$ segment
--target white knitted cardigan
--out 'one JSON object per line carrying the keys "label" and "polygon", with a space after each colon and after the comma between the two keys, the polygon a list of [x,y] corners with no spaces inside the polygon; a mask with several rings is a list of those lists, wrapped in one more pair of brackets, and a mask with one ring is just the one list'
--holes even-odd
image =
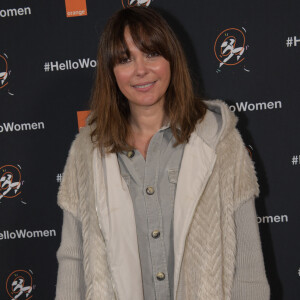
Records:
{"label": "white knitted cardigan", "polygon": [[[235,127],[237,120],[222,101],[210,101],[206,102],[211,110],[216,109],[221,110],[224,125],[218,139],[210,139],[210,129],[204,121],[197,126],[196,134],[200,134],[205,142],[215,149],[216,159],[213,170],[197,204],[194,214],[185,242],[176,299],[184,300],[230,300],[236,261],[236,239],[234,217],[234,213],[238,207],[246,201],[258,195],[258,186],[253,164],[238,132]],[[59,192],[58,202],[61,208],[69,212],[81,222],[83,243],[83,261],[86,295],[85,300],[110,300],[119,298],[117,297],[108,262],[105,242],[98,223],[95,205],[94,182],[92,176],[93,165],[92,167],[93,146],[90,140],[89,129],[85,127],[73,143],[69,155],[65,169],[62,183]]]}

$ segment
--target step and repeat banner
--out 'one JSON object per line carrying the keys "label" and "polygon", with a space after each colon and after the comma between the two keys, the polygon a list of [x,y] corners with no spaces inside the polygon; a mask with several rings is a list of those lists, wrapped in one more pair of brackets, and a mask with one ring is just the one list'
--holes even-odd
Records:
{"label": "step and repeat banner", "polygon": [[208,99],[224,99],[239,118],[239,128],[256,166],[261,190],[260,196],[256,203],[267,274],[271,287],[272,299],[300,300],[300,244],[299,240],[300,210],[300,141],[299,137],[300,87],[300,5],[298,0],[284,1],[218,1],[134,0],[71,1],[1,0],[0,7],[1,40],[0,45],[0,190],[0,300],[54,299],[57,269],[56,252],[60,242],[62,214],[56,203],[56,197],[69,147],[86,115],[96,66],[97,43],[102,30],[108,18],[117,10],[127,6],[142,5],[158,8],[171,25],[183,44],[197,89]]}

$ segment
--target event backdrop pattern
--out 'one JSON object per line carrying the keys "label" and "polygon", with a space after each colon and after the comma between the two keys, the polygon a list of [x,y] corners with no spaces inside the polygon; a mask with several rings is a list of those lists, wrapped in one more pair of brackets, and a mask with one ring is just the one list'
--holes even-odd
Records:
{"label": "event backdrop pattern", "polygon": [[0,143],[1,147],[0,168],[0,299],[54,299],[57,269],[56,252],[60,242],[62,214],[56,203],[56,197],[70,143],[78,131],[78,120],[83,120],[86,116],[96,64],[97,43],[101,32],[109,16],[117,10],[130,5],[143,5],[159,8],[174,29],[183,44],[197,88],[208,99],[224,99],[239,118],[239,128],[256,166],[261,190],[260,196],[256,203],[268,279],[271,285],[272,299],[300,300],[300,243],[299,233],[300,207],[299,200],[300,154],[299,89],[300,29],[300,5],[298,0],[248,1],[210,1],[142,0],[72,1],[2,0],[0,4],[1,39],[0,50]]}

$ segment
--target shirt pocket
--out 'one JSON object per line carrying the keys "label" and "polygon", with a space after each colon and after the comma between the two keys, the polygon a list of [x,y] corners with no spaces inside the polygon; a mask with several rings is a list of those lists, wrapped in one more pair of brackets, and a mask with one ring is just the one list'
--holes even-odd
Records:
{"label": "shirt pocket", "polygon": [[170,192],[170,200],[174,202],[176,194],[176,190],[178,178],[179,170],[177,169],[169,169],[168,172],[168,177]]}

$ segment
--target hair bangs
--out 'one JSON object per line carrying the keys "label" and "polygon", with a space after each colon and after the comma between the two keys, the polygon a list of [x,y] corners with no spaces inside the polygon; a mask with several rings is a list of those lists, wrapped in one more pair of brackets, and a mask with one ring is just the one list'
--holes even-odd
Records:
{"label": "hair bangs", "polygon": [[129,25],[128,24],[130,33],[134,43],[139,50],[147,54],[154,53],[161,55],[169,61],[170,59],[169,51],[168,47],[166,43],[166,39],[164,38],[162,33],[151,26],[148,27],[147,25],[139,23],[141,22],[137,22]]}
{"label": "hair bangs", "polygon": [[118,63],[119,63],[121,59],[125,56],[130,57],[130,52],[126,43],[124,35],[125,25],[118,27],[118,30],[113,30],[112,37],[111,36],[112,41],[110,47],[111,48],[109,52],[110,53],[109,62],[111,69]]}
{"label": "hair bangs", "polygon": [[169,61],[171,60],[170,50],[167,44],[166,39],[161,31],[156,28],[151,24],[144,23],[139,20],[128,20],[122,24],[118,24],[118,29],[113,31],[112,35],[112,39],[110,55],[109,61],[112,68],[118,63],[125,57],[130,57],[130,52],[127,44],[125,40],[124,33],[126,27],[129,27],[130,34],[136,47],[141,51],[148,54],[152,53],[156,53],[162,56]]}

